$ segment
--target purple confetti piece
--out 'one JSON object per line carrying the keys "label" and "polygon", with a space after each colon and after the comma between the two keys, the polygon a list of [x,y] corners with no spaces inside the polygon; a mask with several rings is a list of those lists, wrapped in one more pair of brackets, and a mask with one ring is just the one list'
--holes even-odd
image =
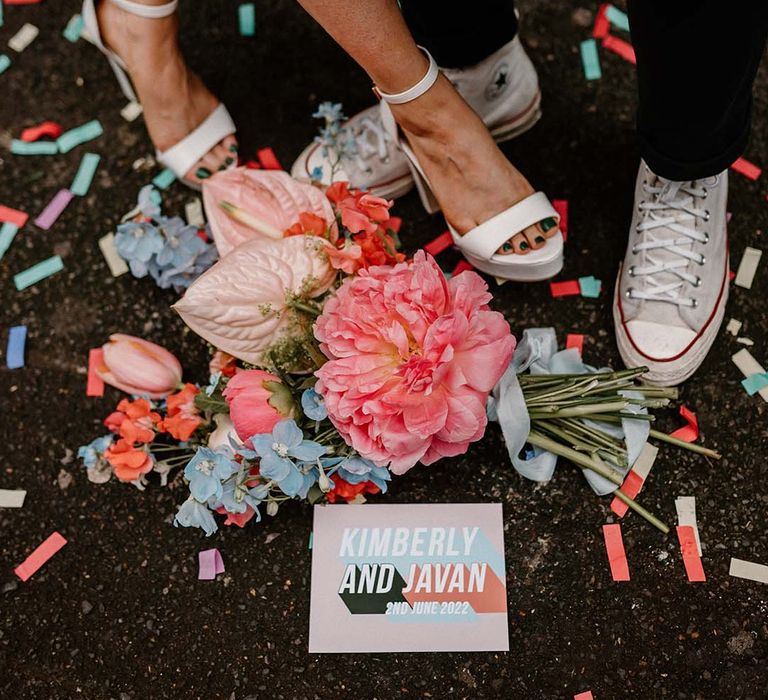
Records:
{"label": "purple confetti piece", "polygon": [[55,222],[70,202],[75,195],[67,189],[61,189],[49,203],[43,211],[34,221],[35,225],[47,231]]}
{"label": "purple confetti piece", "polygon": [[217,548],[205,550],[199,552],[199,571],[198,580],[214,580],[217,574],[223,573],[225,570],[222,557]]}

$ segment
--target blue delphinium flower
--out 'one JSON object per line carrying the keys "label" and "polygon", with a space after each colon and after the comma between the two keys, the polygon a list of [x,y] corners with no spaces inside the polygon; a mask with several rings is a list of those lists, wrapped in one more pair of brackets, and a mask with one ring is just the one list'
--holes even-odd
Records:
{"label": "blue delphinium flower", "polygon": [[152,219],[156,219],[160,214],[161,210],[160,206],[162,198],[159,192],[150,184],[143,187],[140,191],[138,197],[138,208],[143,216]]}
{"label": "blue delphinium flower", "polygon": [[334,123],[342,121],[345,117],[343,113],[343,107],[341,103],[334,103],[327,101],[319,104],[316,112],[312,115],[314,118],[323,119],[328,123]]}
{"label": "blue delphinium flower", "polygon": [[78,457],[82,460],[85,467],[91,469],[97,466],[104,453],[111,445],[114,439],[114,435],[110,434],[94,439],[91,443],[78,447]]}
{"label": "blue delphinium flower", "polygon": [[302,408],[307,417],[313,420],[320,421],[325,419],[328,414],[325,405],[323,397],[312,388],[304,390],[301,399]]}
{"label": "blue delphinium flower", "polygon": [[194,456],[186,466],[184,472],[184,476],[189,483],[190,492],[195,499],[201,502],[205,502],[212,497],[220,499],[223,493],[222,481],[228,478],[239,469],[239,465],[232,460],[232,453],[226,446],[214,450],[200,446]]}
{"label": "blue delphinium flower", "polygon": [[381,467],[377,466],[371,461],[359,456],[347,458],[339,464],[337,472],[339,477],[351,484],[358,484],[367,481],[372,481],[384,494],[387,489],[387,482],[391,480],[391,472],[385,467]]}
{"label": "blue delphinium flower", "polygon": [[314,181],[321,182],[323,175],[323,170],[322,166],[315,166],[310,173],[310,179]]}
{"label": "blue delphinium flower", "polygon": [[208,502],[209,508],[214,511],[223,506],[227,512],[237,514],[246,512],[247,505],[254,509],[258,523],[261,519],[259,507],[263,498],[256,497],[262,493],[254,488],[249,489],[245,484],[238,484],[236,478],[231,478],[224,482],[222,496],[219,498],[212,497]]}
{"label": "blue delphinium flower", "polygon": [[208,537],[218,530],[217,525],[212,513],[207,506],[199,502],[191,497],[181,505],[174,519],[174,526],[191,527],[197,527],[203,529]]}
{"label": "blue delphinium flower", "polygon": [[197,256],[204,251],[207,245],[198,235],[197,227],[185,224],[180,217],[162,218],[160,227],[165,239],[163,249],[158,252],[156,257],[158,265],[162,267],[185,268],[192,264]]}
{"label": "blue delphinium flower", "polygon": [[160,232],[153,224],[146,222],[127,222],[118,226],[115,241],[116,248],[119,255],[128,262],[132,274],[137,278],[141,278],[147,275],[149,270],[149,264],[153,257],[164,248],[164,240]]}

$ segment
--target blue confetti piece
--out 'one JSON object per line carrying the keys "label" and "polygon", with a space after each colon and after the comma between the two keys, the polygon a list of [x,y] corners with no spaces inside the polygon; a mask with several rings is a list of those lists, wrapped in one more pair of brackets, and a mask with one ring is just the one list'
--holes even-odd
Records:
{"label": "blue confetti piece", "polygon": [[25,366],[25,346],[27,331],[26,326],[15,326],[10,328],[6,352],[6,364],[9,369],[17,369]]}
{"label": "blue confetti piece", "polygon": [[605,12],[606,17],[612,25],[622,30],[629,32],[630,30],[629,22],[627,14],[612,5],[608,5]]}
{"label": "blue confetti piece", "polygon": [[239,5],[239,28],[241,36],[255,36],[255,5],[252,3],[247,3]]}
{"label": "blue confetti piece", "polygon": [[[11,61],[8,56],[4,54],[0,54],[0,75],[11,65]],[[0,7],[2,4],[0,2]]]}
{"label": "blue confetti piece", "polygon": [[89,189],[98,166],[101,159],[100,155],[92,153],[86,153],[83,157],[73,182],[69,189],[74,194],[80,196],[85,196]]}
{"label": "blue confetti piece", "polygon": [[580,50],[584,73],[586,80],[595,80],[602,78],[601,68],[597,49],[597,45],[594,39],[588,39],[580,43]]}
{"label": "blue confetti piece", "polygon": [[768,386],[768,373],[756,373],[751,375],[742,381],[742,385],[748,394],[750,396],[751,396]]}
{"label": "blue confetti piece", "polygon": [[166,168],[161,172],[152,180],[152,184],[156,187],[162,190],[166,189],[169,186],[176,180],[176,176],[172,170]]}
{"label": "blue confetti piece", "polygon": [[580,277],[578,281],[579,282],[580,292],[582,297],[591,298],[598,298],[600,294],[602,285],[601,281],[593,276]]}
{"label": "blue confetti piece", "polygon": [[16,288],[20,291],[64,269],[63,261],[57,254],[19,273],[14,276],[14,281]]}
{"label": "blue confetti piece", "polygon": [[13,241],[15,236],[19,229],[14,223],[6,222],[0,226],[0,260],[1,260]]}
{"label": "blue confetti piece", "polygon": [[75,147],[81,144],[99,137],[103,134],[103,128],[98,120],[93,120],[76,128],[70,130],[61,135],[56,142],[61,153],[67,153]]}
{"label": "blue confetti piece", "polygon": [[58,153],[59,149],[55,141],[43,141],[27,142],[17,139],[12,139],[11,152],[18,155],[53,155]]}
{"label": "blue confetti piece", "polygon": [[62,33],[67,40],[74,43],[80,38],[84,25],[84,20],[80,14],[74,14],[71,18]]}

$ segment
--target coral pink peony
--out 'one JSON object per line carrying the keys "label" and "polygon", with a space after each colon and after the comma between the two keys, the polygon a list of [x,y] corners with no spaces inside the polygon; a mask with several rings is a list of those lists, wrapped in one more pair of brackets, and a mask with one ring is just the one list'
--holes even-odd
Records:
{"label": "coral pink peony", "polygon": [[315,389],[324,396],[329,417],[350,446],[380,466],[389,464],[392,471],[400,475],[420,461],[425,464],[466,452],[468,445],[482,437],[487,421],[485,410],[488,395],[508,366],[515,344],[505,317],[487,307],[491,297],[486,284],[474,272],[464,272],[447,281],[432,257],[420,250],[411,263],[369,268],[346,280],[326,305],[315,326],[315,334],[329,360],[316,373],[319,379]]}
{"label": "coral pink peony", "polygon": [[290,404],[284,406],[280,401],[285,395],[279,390],[284,387],[278,377],[261,370],[245,370],[238,373],[230,379],[223,393],[229,405],[231,418],[238,436],[244,443],[256,434],[270,433],[275,424],[290,414]]}

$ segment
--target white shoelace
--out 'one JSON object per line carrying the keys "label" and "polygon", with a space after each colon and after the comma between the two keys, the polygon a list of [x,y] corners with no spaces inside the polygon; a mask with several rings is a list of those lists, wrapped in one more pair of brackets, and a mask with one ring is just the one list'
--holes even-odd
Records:
{"label": "white shoelace", "polygon": [[354,136],[355,149],[354,162],[359,169],[369,174],[373,171],[366,162],[370,157],[376,155],[383,161],[389,160],[388,147],[391,138],[380,121],[365,116],[360,123],[360,128]]}
{"label": "white shoelace", "polygon": [[[696,300],[682,295],[686,285],[701,286],[702,278],[687,271],[691,260],[702,266],[706,261],[705,257],[690,250],[692,242],[706,243],[710,237],[705,233],[695,229],[697,219],[709,221],[709,211],[694,207],[694,198],[707,198],[707,187],[697,186],[696,182],[674,182],[658,177],[655,185],[643,184],[644,192],[650,197],[650,201],[643,200],[638,204],[643,216],[636,229],[642,240],[633,247],[632,253],[646,252],[644,266],[633,265],[629,269],[630,276],[645,280],[644,289],[628,289],[629,298],[671,303],[679,306],[696,307]],[[666,273],[679,278],[671,282],[662,282],[657,277]],[[654,232],[660,229],[676,233],[680,237],[660,236]],[[713,186],[717,184],[717,175],[713,181]]]}

